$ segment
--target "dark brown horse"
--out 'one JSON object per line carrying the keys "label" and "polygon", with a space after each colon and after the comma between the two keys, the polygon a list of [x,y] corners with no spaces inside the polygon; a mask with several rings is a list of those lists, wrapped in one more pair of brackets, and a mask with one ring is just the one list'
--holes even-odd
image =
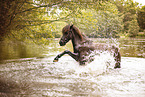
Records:
{"label": "dark brown horse", "polygon": [[88,62],[94,61],[92,60],[94,59],[92,55],[90,55],[93,51],[98,50],[104,51],[108,50],[109,51],[113,51],[114,53],[114,58],[116,63],[115,64],[114,68],[120,68],[121,56],[119,51],[117,47],[113,46],[109,46],[106,44],[98,43],[100,44],[93,44],[92,41],[88,40],[85,35],[80,32],[80,31],[76,26],[72,25],[66,25],[62,30],[63,35],[59,42],[60,46],[64,46],[70,39],[72,41],[73,47],[74,52],[73,53],[67,50],[66,50],[60,54],[55,57],[53,61],[56,62],[57,62],[59,58],[61,58],[64,54],[68,54],[69,55],[74,59],[80,63],[80,65],[83,65],[87,63]]}

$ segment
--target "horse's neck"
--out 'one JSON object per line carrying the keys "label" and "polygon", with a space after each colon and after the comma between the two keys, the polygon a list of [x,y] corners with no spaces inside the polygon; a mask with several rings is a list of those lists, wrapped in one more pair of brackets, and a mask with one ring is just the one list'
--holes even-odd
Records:
{"label": "horse's neck", "polygon": [[72,42],[74,53],[77,53],[78,51],[78,47],[77,49],[78,45],[80,45],[82,41],[79,36],[80,35],[74,34],[73,35]]}
{"label": "horse's neck", "polygon": [[87,44],[85,43],[90,43],[88,39],[87,40],[86,36],[83,36],[83,40],[81,39],[79,35],[75,34],[73,34],[72,42],[73,46],[74,53],[78,53],[79,49],[78,48],[82,45]]}

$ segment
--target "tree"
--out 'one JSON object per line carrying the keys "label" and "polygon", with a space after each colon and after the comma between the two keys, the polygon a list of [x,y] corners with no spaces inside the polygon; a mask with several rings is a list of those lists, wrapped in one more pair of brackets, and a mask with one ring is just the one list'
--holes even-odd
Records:
{"label": "tree", "polygon": [[[117,7],[113,4],[108,2],[101,2],[103,3],[99,3],[102,5],[97,8],[99,9],[94,9],[86,8],[85,10],[81,10],[81,14],[80,14],[73,16],[71,21],[73,21],[87,36],[92,37],[98,37],[105,38],[118,37],[118,35],[123,29],[123,24],[121,16],[120,18],[119,16]],[[79,8],[78,10],[80,10]]]}
{"label": "tree", "polygon": [[[137,7],[138,3],[134,3],[133,0],[128,0],[125,2],[124,9],[124,20],[123,18],[124,24],[124,31],[127,32],[128,32],[130,23],[133,23],[132,22],[132,20],[137,20],[137,13],[136,15]],[[131,24],[131,25],[132,25],[133,24]]]}
{"label": "tree", "polygon": [[129,27],[128,32],[130,37],[134,37],[137,36],[138,32],[139,32],[139,28],[138,23],[136,19],[135,19],[131,21]]}
{"label": "tree", "polygon": [[145,6],[141,6],[143,7],[139,9],[138,12],[138,21],[139,25],[142,30],[145,30]]}
{"label": "tree", "polygon": [[[88,36],[91,37],[109,37],[118,37],[118,34],[123,30],[123,26],[122,17],[119,16],[119,13],[117,7],[113,3],[107,2],[96,2],[92,4],[91,2],[87,3],[87,6],[85,3],[82,7],[82,4],[78,4],[76,1],[73,5],[73,6],[75,9],[75,13],[74,13],[71,15],[70,15],[68,20],[65,21],[68,23],[72,23],[78,26],[81,30],[83,32]],[[64,12],[67,12],[68,10],[68,8],[63,8]],[[85,6],[87,7],[84,7]]]}
{"label": "tree", "polygon": [[122,30],[122,20],[119,15],[117,7],[108,0],[72,0],[74,1],[68,0],[3,0],[0,4],[1,11],[0,18],[2,20],[0,24],[0,37],[4,37],[3,36],[15,39],[22,41],[26,41],[31,40],[34,42],[39,44],[44,43],[49,43],[48,39],[47,38],[59,37],[60,36],[60,32],[63,26],[67,24],[71,24],[72,23],[76,25],[84,32],[88,35],[89,35],[93,32],[95,32],[96,37],[110,37],[114,36],[116,37],[118,33]]}
{"label": "tree", "polygon": [[117,12],[116,14],[113,14],[113,13],[106,11],[102,11],[98,12],[98,18],[97,16],[98,24],[97,22],[98,28],[97,26],[98,30],[96,32],[98,35],[98,37],[103,37],[107,38],[116,37],[120,37],[118,35],[123,29],[123,25],[122,18],[118,16]]}
{"label": "tree", "polygon": [[120,16],[121,14],[124,18],[123,17],[124,29],[124,33],[128,33],[129,30],[130,32],[130,27],[128,26],[132,25],[132,22],[137,20],[137,14],[138,4],[140,3],[134,2],[132,1],[134,0],[114,0],[114,2],[118,8],[119,12],[120,10]]}
{"label": "tree", "polygon": [[[29,35],[30,35],[26,30],[27,28],[31,28],[29,26],[39,25],[38,24],[38,23],[40,24],[44,22],[45,22],[47,21],[40,20],[39,16],[43,10],[38,10],[36,9],[41,8],[47,5],[43,5],[36,7],[36,4],[32,3],[34,2],[30,0],[2,0],[2,2],[0,2],[0,10],[1,12],[0,17],[1,21],[0,26],[0,37],[7,36],[15,36],[16,32],[18,32],[18,34],[20,30],[20,33],[19,35],[23,34],[23,35],[24,38],[25,37],[26,37]],[[49,4],[46,6],[52,6],[55,4]],[[21,31],[24,30],[26,31]],[[25,35],[27,35],[27,36],[24,36]]]}
{"label": "tree", "polygon": [[[51,38],[53,37],[52,34],[56,28],[54,27],[53,23],[57,21],[60,21],[67,18],[70,14],[71,16],[72,11],[62,16],[58,16],[57,14],[58,6],[60,6],[65,2],[61,0],[39,0],[32,1],[34,0],[2,0],[2,2],[0,2],[0,20],[1,18],[0,27],[0,40],[1,40],[6,37],[11,38],[22,41],[32,40],[33,42],[38,43],[39,40],[49,40],[46,38]],[[44,24],[46,25],[43,25]]]}

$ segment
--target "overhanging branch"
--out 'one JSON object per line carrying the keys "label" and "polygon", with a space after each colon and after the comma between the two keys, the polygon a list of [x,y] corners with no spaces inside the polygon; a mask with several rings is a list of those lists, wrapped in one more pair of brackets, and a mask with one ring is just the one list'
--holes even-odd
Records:
{"label": "overhanging branch", "polygon": [[72,12],[66,16],[55,20],[45,20],[45,22],[42,22],[37,24],[25,25],[21,25],[25,27],[26,26],[36,26],[48,23],[50,23],[62,20],[67,18],[72,14],[76,11],[74,11]]}
{"label": "overhanging branch", "polygon": [[41,5],[37,7],[30,8],[19,12],[15,14],[17,14],[25,12],[30,11],[34,9],[37,9],[43,7],[50,7],[61,4],[63,1],[62,1],[52,4]]}

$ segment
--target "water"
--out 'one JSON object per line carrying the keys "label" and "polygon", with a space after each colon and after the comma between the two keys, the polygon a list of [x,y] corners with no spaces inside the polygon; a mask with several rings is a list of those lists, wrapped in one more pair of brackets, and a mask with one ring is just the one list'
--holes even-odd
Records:
{"label": "water", "polygon": [[[17,57],[13,59],[2,60],[0,64],[0,96],[5,97],[24,97],[22,96],[29,97],[145,97],[145,39],[130,39],[126,40],[115,40],[116,43],[119,43],[120,49],[122,56],[121,69],[113,69],[114,63],[113,57],[109,53],[105,52],[101,53],[100,55],[96,56],[94,61],[85,66],[79,66],[79,63],[75,61],[69,56],[64,56],[56,63],[53,62],[54,57],[63,50],[67,49],[72,50],[71,43],[64,47],[59,47],[58,40],[53,41],[44,51],[47,51],[47,53],[45,52],[41,56],[26,58],[22,57],[18,58]],[[96,42],[107,42],[107,39],[92,39]]]}

